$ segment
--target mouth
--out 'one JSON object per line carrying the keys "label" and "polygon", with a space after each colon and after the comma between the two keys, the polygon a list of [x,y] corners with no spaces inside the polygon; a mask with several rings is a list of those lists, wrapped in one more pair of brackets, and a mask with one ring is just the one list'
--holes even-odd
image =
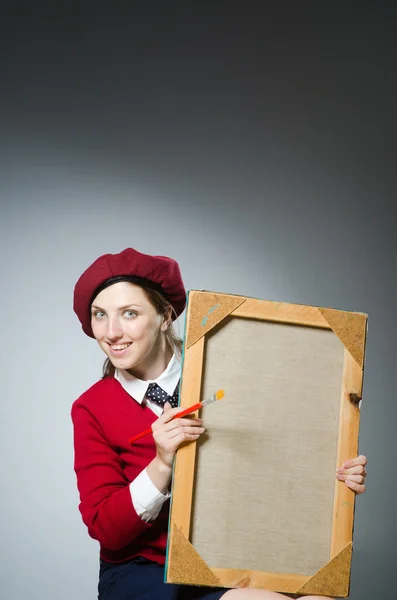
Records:
{"label": "mouth", "polygon": [[109,345],[111,354],[115,356],[119,357],[126,353],[129,347],[131,346],[132,342],[128,342],[130,343],[119,344]]}

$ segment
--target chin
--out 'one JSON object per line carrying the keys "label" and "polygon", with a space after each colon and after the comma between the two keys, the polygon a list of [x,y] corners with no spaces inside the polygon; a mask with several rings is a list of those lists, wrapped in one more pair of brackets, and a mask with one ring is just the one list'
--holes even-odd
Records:
{"label": "chin", "polygon": [[126,370],[132,368],[134,364],[137,362],[130,359],[125,359],[119,358],[109,357],[109,360],[112,362],[113,366],[117,368]]}
{"label": "chin", "polygon": [[127,357],[123,358],[119,358],[109,357],[110,360],[115,367],[115,368],[127,370],[136,367],[138,363],[139,365],[140,359],[140,357],[136,358]]}

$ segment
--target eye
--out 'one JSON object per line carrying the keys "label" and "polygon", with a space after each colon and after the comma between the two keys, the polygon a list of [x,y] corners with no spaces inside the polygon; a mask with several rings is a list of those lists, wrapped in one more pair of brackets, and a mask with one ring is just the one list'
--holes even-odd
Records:
{"label": "eye", "polygon": [[133,318],[138,315],[137,314],[136,311],[132,310],[127,310],[123,313],[128,319]]}
{"label": "eye", "polygon": [[99,310],[95,310],[91,315],[97,319],[101,319],[103,318],[105,314],[104,312]]}

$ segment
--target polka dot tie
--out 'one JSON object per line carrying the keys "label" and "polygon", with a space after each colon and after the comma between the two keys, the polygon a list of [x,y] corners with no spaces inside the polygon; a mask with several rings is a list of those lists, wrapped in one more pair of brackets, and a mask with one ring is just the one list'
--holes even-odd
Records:
{"label": "polka dot tie", "polygon": [[179,383],[177,386],[172,396],[168,394],[156,383],[150,383],[148,387],[147,391],[145,395],[152,401],[162,407],[164,407],[165,402],[169,402],[172,408],[178,407],[179,387]]}

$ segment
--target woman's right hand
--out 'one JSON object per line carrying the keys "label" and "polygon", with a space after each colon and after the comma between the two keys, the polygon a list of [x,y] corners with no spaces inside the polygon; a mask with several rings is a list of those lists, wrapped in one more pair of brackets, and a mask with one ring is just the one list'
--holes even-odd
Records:
{"label": "woman's right hand", "polygon": [[180,407],[172,408],[168,402],[164,404],[164,413],[152,424],[153,437],[156,445],[157,453],[157,457],[167,466],[171,468],[176,451],[181,444],[183,443],[197,440],[205,430],[203,426],[203,419],[188,417],[176,418],[172,418],[184,409]]}

